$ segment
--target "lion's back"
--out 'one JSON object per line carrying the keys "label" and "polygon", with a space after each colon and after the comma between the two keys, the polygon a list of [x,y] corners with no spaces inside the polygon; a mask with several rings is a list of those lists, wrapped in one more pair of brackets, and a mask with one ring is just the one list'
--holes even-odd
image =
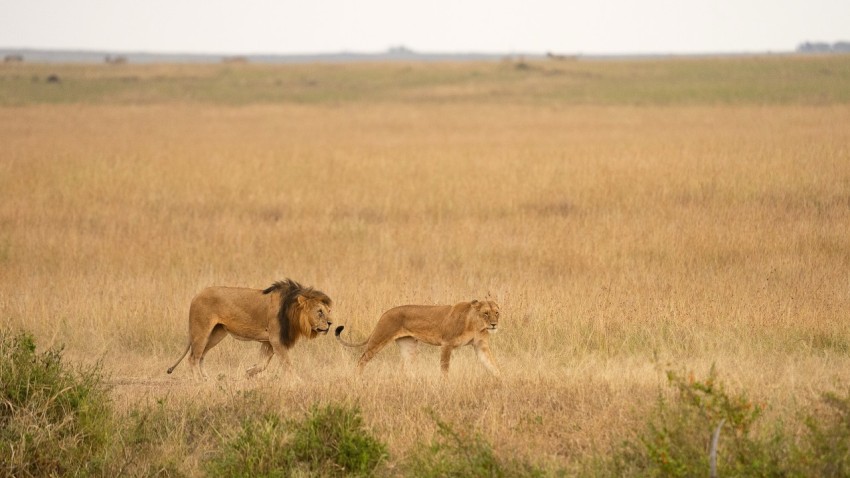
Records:
{"label": "lion's back", "polygon": [[268,304],[260,290],[245,288],[217,286],[205,288],[194,297],[190,306],[190,318],[195,321],[204,321],[216,320],[222,322],[234,321],[249,322],[261,321],[265,319],[268,311]]}

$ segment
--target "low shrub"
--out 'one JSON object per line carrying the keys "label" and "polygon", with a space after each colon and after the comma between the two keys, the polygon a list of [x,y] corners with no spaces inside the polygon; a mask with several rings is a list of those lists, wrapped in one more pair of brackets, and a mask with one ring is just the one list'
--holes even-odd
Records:
{"label": "low shrub", "polygon": [[61,362],[62,348],[38,352],[33,337],[27,333],[12,334],[0,331],[0,465],[0,474],[8,476],[33,476],[100,475],[106,467],[109,454],[109,443],[114,427],[108,390],[99,367],[85,368],[71,368]]}
{"label": "low shrub", "polygon": [[240,432],[233,438],[224,442],[214,459],[207,463],[206,469],[210,476],[233,477],[284,477],[291,476],[290,472],[293,465],[291,454],[287,448],[287,435],[279,418],[275,415],[266,415],[260,418],[243,422]]}
{"label": "low shrub", "polygon": [[324,407],[314,406],[304,419],[283,423],[277,415],[266,415],[261,418],[245,420],[238,435],[223,444],[215,457],[207,464],[207,472],[212,476],[261,477],[286,477],[295,475],[314,476],[371,476],[387,455],[386,446],[365,429],[359,408],[330,405]]}
{"label": "low shrub", "polygon": [[385,445],[366,430],[363,423],[359,408],[328,405],[324,407],[313,406],[308,416],[302,421],[293,424],[292,454],[295,460],[308,464],[311,470],[320,471],[325,475],[340,476],[348,475],[361,476],[371,475],[379,464],[387,458],[387,450]]}
{"label": "low shrub", "polygon": [[806,432],[796,453],[794,462],[798,469],[794,470],[801,476],[842,477],[850,477],[850,388],[843,396],[833,392],[823,394],[820,405],[804,419],[805,428]]}
{"label": "low shrub", "polygon": [[613,474],[620,476],[658,476],[677,477],[704,476],[709,474],[712,434],[719,433],[718,447],[715,451],[717,476],[765,476],[782,475],[789,442],[780,428],[765,437],[754,432],[754,425],[763,412],[762,406],[753,403],[744,393],[730,394],[718,378],[713,366],[707,378],[700,380],[671,371],[667,373],[668,382],[676,391],[675,399],[670,403],[660,394],[657,406],[637,440],[627,441],[615,456],[613,462]]}

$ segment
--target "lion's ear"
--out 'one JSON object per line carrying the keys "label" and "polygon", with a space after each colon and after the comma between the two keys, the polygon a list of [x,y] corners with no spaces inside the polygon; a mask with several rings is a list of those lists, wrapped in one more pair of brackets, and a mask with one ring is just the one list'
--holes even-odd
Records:
{"label": "lion's ear", "polygon": [[307,299],[302,295],[298,295],[297,298],[297,300],[299,304],[301,307],[305,307],[307,304]]}

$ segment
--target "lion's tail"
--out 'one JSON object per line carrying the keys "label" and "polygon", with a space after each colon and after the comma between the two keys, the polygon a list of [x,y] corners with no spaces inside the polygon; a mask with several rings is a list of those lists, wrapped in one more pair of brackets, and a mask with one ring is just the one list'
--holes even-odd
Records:
{"label": "lion's tail", "polygon": [[360,347],[366,345],[368,342],[368,338],[361,343],[357,343],[349,342],[342,338],[341,339],[341,334],[345,326],[338,326],[335,330],[335,335],[338,341],[345,346],[352,347]]}
{"label": "lion's tail", "polygon": [[191,347],[191,342],[190,342],[183,354],[180,357],[175,364],[167,369],[167,373],[170,374],[183,359],[189,351]]}

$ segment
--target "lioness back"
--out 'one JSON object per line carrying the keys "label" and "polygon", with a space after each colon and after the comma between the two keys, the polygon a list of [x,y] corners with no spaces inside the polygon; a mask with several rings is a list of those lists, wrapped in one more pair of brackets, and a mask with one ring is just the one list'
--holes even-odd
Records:
{"label": "lioness back", "polygon": [[390,309],[383,314],[376,325],[375,331],[380,335],[391,335],[395,338],[406,336],[414,336],[419,340],[430,345],[442,345],[445,327],[453,318],[449,316],[452,306],[440,305],[433,306],[415,305],[406,305]]}

